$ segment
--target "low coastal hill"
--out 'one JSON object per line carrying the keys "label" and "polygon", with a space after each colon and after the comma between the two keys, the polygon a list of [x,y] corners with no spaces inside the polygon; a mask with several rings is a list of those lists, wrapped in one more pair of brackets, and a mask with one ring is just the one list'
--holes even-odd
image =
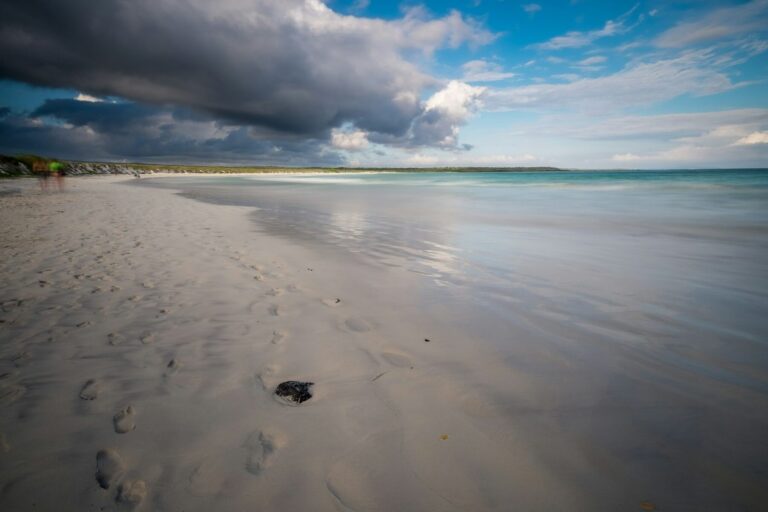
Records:
{"label": "low coastal hill", "polygon": [[0,177],[25,176],[33,174],[32,170],[36,162],[47,164],[53,162],[62,163],[66,173],[70,175],[115,174],[129,174],[137,172],[142,174],[165,173],[235,174],[246,173],[342,173],[365,172],[542,172],[563,170],[555,167],[421,167],[288,167],[266,166],[216,166],[165,164],[88,162],[68,161],[31,155],[25,155],[14,157],[0,155]]}

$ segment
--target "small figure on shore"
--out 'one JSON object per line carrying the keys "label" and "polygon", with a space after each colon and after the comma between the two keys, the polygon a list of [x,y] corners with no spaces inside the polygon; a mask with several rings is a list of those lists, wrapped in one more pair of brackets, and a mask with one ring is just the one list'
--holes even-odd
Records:
{"label": "small figure on shore", "polygon": [[38,181],[40,188],[42,192],[47,192],[48,190],[50,174],[50,171],[46,162],[40,160],[36,160],[32,162],[32,173],[38,177]]}
{"label": "small figure on shore", "polygon": [[55,177],[57,188],[59,192],[64,191],[64,178],[66,174],[66,170],[64,165],[60,162],[52,161],[48,166],[50,174]]}

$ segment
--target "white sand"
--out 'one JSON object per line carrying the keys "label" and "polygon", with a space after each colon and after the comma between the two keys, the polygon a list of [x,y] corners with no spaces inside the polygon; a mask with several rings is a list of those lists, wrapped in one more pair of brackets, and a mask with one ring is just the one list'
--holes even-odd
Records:
{"label": "white sand", "polygon": [[[24,195],[0,197],[4,222],[0,228],[2,276],[0,428],[8,447],[0,455],[0,508],[8,510],[83,510],[135,506],[148,510],[456,510],[505,509],[500,500],[520,465],[500,452],[497,443],[472,427],[473,418],[439,404],[439,398],[459,391],[462,407],[485,413],[482,398],[433,373],[438,343],[424,344],[425,335],[440,339],[439,329],[411,324],[401,311],[374,311],[365,299],[409,293],[394,283],[365,284],[365,269],[336,269],[300,248],[256,234],[244,208],[200,204],[163,190],[147,190],[121,185],[122,177],[71,178],[64,194],[39,194],[30,180],[7,182],[6,187],[23,187]],[[315,382],[313,399],[297,407],[282,405],[271,394],[278,382],[295,379]],[[120,460],[109,467],[111,485],[105,490],[96,483],[97,452],[116,453]],[[441,345],[442,357],[452,358],[449,344]]]}
{"label": "white sand", "polygon": [[[595,504],[631,511],[653,496],[655,480],[625,466],[637,447],[603,449],[582,439],[618,439],[609,422],[596,434],[578,419],[588,417],[600,402],[580,393],[586,384],[568,381],[573,363],[552,352],[527,350],[515,362],[439,323],[440,307],[419,311],[414,282],[377,268],[375,280],[363,265],[336,262],[287,241],[257,233],[246,208],[205,204],[162,190],[121,185],[122,177],[73,178],[64,194],[39,194],[30,180],[8,182],[2,186],[23,188],[23,195],[0,196],[0,277],[2,284],[0,338],[0,510],[342,511],[597,510]],[[314,398],[298,406],[284,405],[271,394],[275,386],[286,380],[314,381]],[[564,371],[534,386],[525,376],[524,363],[557,362]],[[715,478],[756,502],[765,494],[751,483],[729,478],[729,469],[710,469]]]}

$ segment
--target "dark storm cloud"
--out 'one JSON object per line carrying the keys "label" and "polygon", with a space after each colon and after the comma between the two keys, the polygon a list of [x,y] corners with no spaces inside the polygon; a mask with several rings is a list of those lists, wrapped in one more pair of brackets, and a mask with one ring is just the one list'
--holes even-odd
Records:
{"label": "dark storm cloud", "polygon": [[0,119],[0,152],[41,152],[67,159],[79,160],[83,159],[172,161],[180,163],[202,161],[236,164],[258,162],[265,165],[288,165],[295,166],[318,165],[335,166],[344,164],[345,160],[337,152],[329,150],[322,140],[292,135],[280,135],[267,139],[245,126],[231,126],[212,119],[190,114],[184,110],[156,108],[134,103],[87,102],[72,100],[50,100],[29,115],[8,115]]}
{"label": "dark storm cloud", "polygon": [[[350,122],[362,130],[394,138],[404,137],[424,109],[420,97],[423,89],[437,84],[403,56],[415,53],[424,56],[442,47],[488,43],[493,36],[456,12],[435,20],[414,8],[398,20],[388,21],[338,15],[318,0],[227,0],[218,2],[169,0],[68,0],[0,1],[0,77],[46,86],[74,88],[94,96],[115,96],[158,106],[180,106],[236,125],[261,127],[269,131],[326,139],[331,128]],[[70,106],[75,110],[64,112],[61,105],[48,104],[36,114],[49,115],[46,110],[56,108],[55,115],[78,127],[87,124],[115,131],[120,123],[132,124],[142,107]],[[107,112],[116,119],[96,121],[94,114]]]}

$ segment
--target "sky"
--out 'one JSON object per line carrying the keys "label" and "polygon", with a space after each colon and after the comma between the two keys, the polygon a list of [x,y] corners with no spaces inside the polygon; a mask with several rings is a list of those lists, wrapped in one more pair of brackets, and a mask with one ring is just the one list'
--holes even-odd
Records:
{"label": "sky", "polygon": [[587,169],[768,167],[768,1],[648,0],[635,1],[573,0],[432,0],[402,3],[377,0],[103,0],[0,0],[0,154],[32,153],[73,160],[242,165],[329,166],[549,166]]}

